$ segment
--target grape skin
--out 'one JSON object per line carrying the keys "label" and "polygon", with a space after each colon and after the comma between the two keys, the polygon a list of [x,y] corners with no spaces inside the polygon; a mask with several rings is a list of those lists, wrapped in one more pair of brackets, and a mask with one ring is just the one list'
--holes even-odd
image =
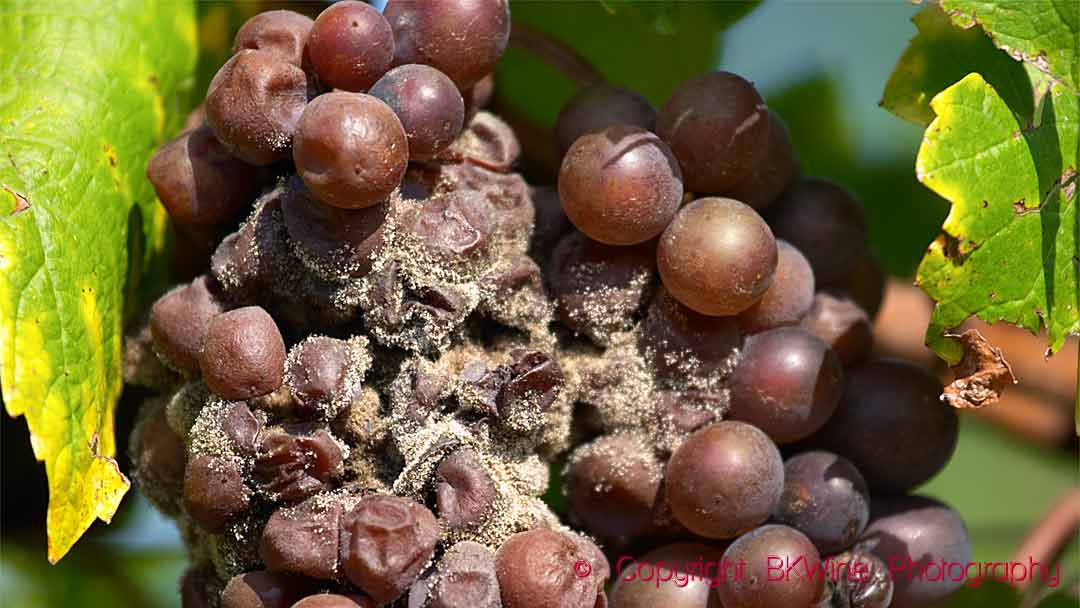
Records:
{"label": "grape skin", "polygon": [[385,200],[400,183],[408,163],[408,147],[405,131],[392,109],[375,97],[359,93],[331,92],[320,96],[310,103],[298,121],[293,149],[293,158],[300,176],[317,199],[329,205],[346,209],[359,209],[374,206]]}
{"label": "grape skin", "polygon": [[706,73],[686,81],[677,88],[659,112],[657,120],[657,133],[670,146],[682,167],[687,189],[698,194],[719,194],[745,180],[766,155],[769,138],[768,109],[751,83],[731,72],[718,71]]}
{"label": "grape skin", "polygon": [[279,60],[277,55],[268,51],[256,50],[241,50],[221,67],[211,82],[206,96],[206,121],[216,137],[231,153],[247,163],[259,166],[271,164],[287,156],[297,124],[307,103],[308,95],[307,76],[300,67]]}
{"label": "grape skin", "polygon": [[746,423],[735,421],[723,421],[704,428],[689,436],[673,453],[667,467],[666,488],[668,501],[677,520],[696,535],[716,539],[733,538],[759,525],[768,518],[780,498],[783,487],[783,465],[778,449],[762,431]]}
{"label": "grape skin", "polygon": [[274,321],[266,311],[256,306],[249,306],[220,314],[209,323],[199,360],[199,364],[204,380],[211,391],[226,399],[241,400],[268,394],[282,385],[284,373],[285,351],[283,339]]}
{"label": "grape skin", "polygon": [[394,54],[394,40],[390,25],[376,9],[365,3],[353,0],[333,3],[316,18],[307,41],[307,54],[320,80],[327,86],[346,91],[363,92],[373,85],[392,65]]}
{"label": "grape skin", "polygon": [[784,191],[798,176],[799,168],[788,130],[780,116],[769,110],[769,132],[767,150],[764,156],[753,169],[749,175],[727,192],[726,196],[742,201],[760,211],[768,207],[779,198]]}
{"label": "grape skin", "polygon": [[722,198],[701,198],[682,208],[660,238],[657,253],[658,270],[665,287],[681,303],[702,314],[714,316],[729,316],[742,312],[761,299],[771,283],[778,261],[777,245],[769,227],[750,207],[738,201]]}
{"label": "grape skin", "polygon": [[230,154],[207,126],[202,125],[162,145],[150,159],[147,169],[147,176],[172,220],[178,224],[200,226],[216,225],[235,220],[253,201],[260,185],[260,176],[257,169]]}
{"label": "grape skin", "polygon": [[809,261],[819,286],[844,284],[868,252],[866,219],[860,202],[844,188],[830,181],[821,179],[800,179],[785,191],[782,197],[765,212],[765,217],[777,238],[784,239],[796,247]]}
{"label": "grape skin", "polygon": [[303,67],[305,47],[314,22],[310,17],[288,10],[273,10],[256,14],[245,22],[238,31],[234,39],[233,50],[234,54],[246,49],[269,51],[284,60],[298,67]]}
{"label": "grape skin", "polygon": [[588,133],[577,139],[567,152],[561,166],[558,181],[559,198],[568,218],[582,232],[594,240],[610,245],[633,245],[645,242],[659,235],[671,221],[681,203],[683,192],[681,172],[669,148],[652,133],[639,128],[626,125],[616,125]]}
{"label": "grape skin", "polygon": [[395,54],[394,65],[425,64],[440,70],[452,79],[460,89],[465,90],[493,71],[509,40],[510,26],[510,12],[507,0],[474,0],[467,2],[440,0],[389,0],[383,12],[393,30],[395,41]]}
{"label": "grape skin", "polygon": [[747,333],[754,333],[785,325],[792,325],[799,322],[811,307],[814,301],[815,284],[813,271],[805,257],[790,243],[777,239],[778,260],[772,282],[759,301],[738,315],[740,326]]}
{"label": "grape skin", "polygon": [[[820,555],[808,538],[799,531],[784,525],[770,524],[756,529],[740,537],[729,546],[724,554],[724,558],[732,562],[742,562],[746,564],[742,576],[731,576],[724,579],[717,590],[725,608],[789,608],[811,606],[821,597],[824,585],[824,578],[820,570]],[[768,567],[780,564],[794,564],[801,560],[795,568],[785,571],[783,577],[777,580],[774,572],[772,579]]]}
{"label": "grape skin", "polygon": [[[723,572],[711,566],[706,572],[698,571],[695,564],[720,563],[723,557],[723,550],[701,543],[686,542],[666,545],[653,550],[631,563],[620,562],[623,569],[616,574],[617,579],[611,591],[610,608],[722,608],[718,594],[713,589],[710,577],[723,576]],[[666,581],[657,585],[657,580]],[[680,574],[687,578],[679,578]]]}
{"label": "grape skin", "polygon": [[870,497],[865,481],[850,461],[829,452],[813,451],[799,454],[788,459],[785,465],[785,482],[784,491],[773,518],[806,534],[822,554],[833,554],[850,547],[867,526],[870,513]]}
{"label": "grape skin", "polygon": [[834,452],[852,461],[866,479],[872,491],[893,494],[903,493],[930,479],[944,467],[951,457],[958,439],[958,419],[955,409],[940,402],[942,385],[936,377],[914,365],[901,361],[879,360],[865,364],[847,373],[842,397],[835,413],[819,432],[807,439],[807,444]]}
{"label": "grape skin", "polygon": [[393,110],[400,120],[407,136],[410,160],[423,160],[431,158],[449,146],[460,134],[464,125],[465,107],[462,96],[452,81],[444,74],[429,66],[408,64],[396,67],[385,74],[371,87],[369,94],[383,101]]}
{"label": "grape skin", "polygon": [[[925,567],[929,564],[967,564],[971,561],[972,549],[967,530],[958,513],[943,503],[921,496],[900,496],[873,501],[871,508],[871,520],[858,545],[889,564],[902,563],[906,559]],[[903,572],[895,572],[892,577],[894,584],[892,608],[915,608],[936,604],[963,585],[963,580],[953,580],[947,575],[944,580],[933,580],[910,578]]]}
{"label": "grape skin", "polygon": [[742,357],[733,375],[730,417],[754,424],[779,444],[789,443],[805,438],[821,428],[836,410],[843,388],[842,368],[838,357],[819,339],[797,327],[784,327],[752,335],[745,341]]}

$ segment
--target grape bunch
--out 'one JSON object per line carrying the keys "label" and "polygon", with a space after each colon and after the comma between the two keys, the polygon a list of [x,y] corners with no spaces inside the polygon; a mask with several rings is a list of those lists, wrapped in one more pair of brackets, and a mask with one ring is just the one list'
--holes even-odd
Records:
{"label": "grape bunch", "polygon": [[[961,560],[970,551],[963,523],[949,507],[907,493],[942,469],[956,445],[957,416],[938,402],[938,380],[905,363],[872,359],[871,321],[880,302],[884,276],[870,252],[860,202],[836,183],[802,176],[786,129],[748,80],[727,72],[710,72],[683,83],[659,110],[631,90],[602,82],[584,88],[563,108],[552,136],[564,150],[556,184],[530,184],[515,170],[524,151],[511,125],[489,111],[495,67],[508,43],[511,24],[507,0],[390,0],[383,12],[349,0],[328,6],[315,18],[279,9],[248,19],[184,132],[154,153],[146,173],[176,227],[178,268],[192,278],[160,296],[126,346],[126,381],[150,389],[132,439],[133,475],[155,506],[178,522],[192,561],[179,586],[185,608],[373,607],[452,608],[742,607],[919,606],[941,599],[953,588],[890,577],[885,565],[891,557]],[[682,587],[624,580],[611,567],[628,551],[642,564],[742,558],[749,571],[717,586],[701,579]],[[766,582],[766,556],[866,567],[871,578],[809,576]],[[561,516],[545,503],[553,466],[560,466],[569,511]]]}

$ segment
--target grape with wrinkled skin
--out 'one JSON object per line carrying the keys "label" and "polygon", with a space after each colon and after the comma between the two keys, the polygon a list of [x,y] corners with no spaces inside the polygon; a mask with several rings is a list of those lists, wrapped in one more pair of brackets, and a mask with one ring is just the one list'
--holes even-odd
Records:
{"label": "grape with wrinkled skin", "polygon": [[332,206],[348,209],[358,209],[375,205],[385,200],[400,183],[406,168],[409,154],[405,131],[394,112],[382,101],[369,95],[345,92],[333,92],[319,96],[309,104],[298,121],[293,146],[293,158],[299,175],[317,199]]}
{"label": "grape with wrinkled skin", "polygon": [[321,429],[309,435],[303,435],[276,431],[262,433],[253,471],[254,484],[265,494],[275,500],[297,502],[331,487],[333,482],[342,472],[343,456],[342,449],[329,433]]}
{"label": "grape with wrinkled skin", "polygon": [[325,336],[311,336],[296,346],[289,354],[286,381],[299,412],[307,417],[322,416],[331,418],[356,397],[361,383],[349,379],[351,359],[349,342]]}
{"label": "grape with wrinkled skin", "polygon": [[[724,558],[733,563],[745,563],[741,576],[726,577],[717,589],[724,608],[790,608],[811,606],[822,594],[824,583],[818,551],[806,536],[793,528],[783,525],[769,524],[756,529],[738,538],[725,551]],[[781,568],[779,574],[772,568]],[[787,565],[795,565],[789,571]]]}
{"label": "grape with wrinkled skin", "polygon": [[455,530],[474,528],[480,525],[490,513],[498,496],[498,490],[493,479],[485,469],[476,453],[468,448],[463,448],[453,452],[440,463],[436,470],[436,481],[435,490],[438,515],[450,529]]}
{"label": "grape with wrinkled skin", "polygon": [[270,571],[287,572],[324,580],[335,580],[339,574],[339,524],[343,511],[343,503],[331,496],[319,495],[308,499],[298,505],[279,509],[271,515],[262,533],[259,549],[259,557]]}
{"label": "grape with wrinkled skin", "polygon": [[508,43],[510,30],[510,14],[507,0],[481,0],[459,1],[433,0],[390,0],[383,11],[394,32],[394,65],[425,64],[440,70],[452,79],[459,88],[464,90],[492,72]]}
{"label": "grape with wrinkled skin", "polygon": [[555,301],[556,311],[562,323],[572,330],[586,335],[601,343],[614,332],[627,330],[632,326],[635,314],[642,308],[655,281],[655,247],[651,242],[625,248],[602,244],[574,230],[559,242],[552,255],[547,277],[550,294]]}
{"label": "grape with wrinkled skin", "polygon": [[577,449],[569,458],[565,474],[565,491],[569,501],[571,517],[608,546],[625,546],[649,531],[663,473],[661,464],[653,454],[650,446],[639,436],[628,434],[617,434],[602,437]]}
{"label": "grape with wrinkled skin", "polygon": [[[602,554],[587,547],[570,535],[544,528],[537,528],[511,536],[496,551],[496,570],[504,608],[590,608],[603,605],[604,583],[607,577],[607,565]],[[590,576],[581,577],[576,574],[575,563],[583,560],[592,567]]]}
{"label": "grape with wrinkled skin", "polygon": [[296,66],[303,67],[305,45],[314,22],[310,17],[288,10],[273,10],[256,14],[245,22],[238,31],[234,39],[233,50],[234,54],[246,49],[267,51]]}
{"label": "grape with wrinkled skin", "polygon": [[827,293],[819,292],[815,296],[813,305],[800,322],[801,327],[822,340],[835,352],[845,366],[850,366],[863,362],[870,354],[873,343],[873,329],[870,318],[864,310],[850,299],[835,297]]}
{"label": "grape with wrinkled skin", "polygon": [[[964,523],[957,512],[948,506],[933,499],[920,496],[899,496],[873,501],[871,508],[871,519],[857,546],[889,564],[910,563],[931,575],[935,570],[929,564],[969,564],[972,556],[971,543]],[[907,576],[907,572],[893,572],[893,608],[914,608],[938,604],[964,584],[964,577],[955,575],[955,568],[947,569],[944,576],[933,579]]]}
{"label": "grape with wrinkled skin", "polygon": [[253,414],[246,402],[235,402],[228,405],[221,419],[221,430],[230,441],[233,447],[240,453],[246,456],[254,455],[256,440],[262,429],[262,421]]}
{"label": "grape with wrinkled skin", "polygon": [[252,492],[244,485],[242,476],[235,463],[216,457],[204,455],[198,455],[189,462],[186,468],[183,493],[183,504],[188,514],[207,530],[214,531],[219,530],[234,517],[249,507]]}
{"label": "grape with wrinkled skin", "polygon": [[777,239],[778,262],[771,283],[760,300],[738,315],[739,324],[745,333],[755,333],[781,326],[796,324],[807,312],[814,302],[815,284],[813,272],[806,258],[795,248],[785,241]]}
{"label": "grape with wrinkled skin", "polygon": [[952,456],[958,437],[958,419],[955,409],[941,402],[942,385],[937,377],[912,364],[899,361],[882,360],[870,362],[847,372],[843,395],[835,413],[818,433],[807,439],[808,445],[832,451],[852,461],[865,478],[872,491],[888,494],[903,493],[930,479],[942,469]]}
{"label": "grape with wrinkled skin", "polygon": [[661,287],[654,296],[644,321],[641,326],[640,343],[656,371],[658,377],[671,384],[680,384],[691,378],[705,378],[722,370],[740,345],[741,337],[735,318],[702,315],[681,304]]}
{"label": "grape with wrinkled skin", "polygon": [[777,504],[783,489],[783,462],[775,445],[762,431],[746,423],[735,421],[722,421],[691,434],[675,451],[667,465],[666,482],[667,500],[676,519],[690,531],[706,538],[720,539],[733,538],[755,527],[767,519]]}
{"label": "grape with wrinkled skin", "polygon": [[294,575],[261,571],[254,571],[235,576],[228,582],[222,594],[221,608],[290,608],[294,603],[315,590],[315,583]]}
{"label": "grape with wrinkled skin", "polygon": [[866,222],[861,204],[850,192],[833,182],[821,179],[800,179],[790,186],[784,193],[764,214],[776,237],[788,241],[804,255],[813,269],[817,285],[822,286],[843,282],[853,271],[868,251]]}
{"label": "grape with wrinkled skin", "polygon": [[501,173],[510,172],[521,155],[521,146],[512,128],[507,123],[490,112],[482,111],[471,118],[459,136],[445,149],[436,156],[439,161],[451,163],[450,170],[459,169],[470,170],[469,165],[477,165],[485,169]]}
{"label": "grape with wrinkled skin", "polygon": [[199,371],[199,359],[210,322],[228,307],[215,281],[203,275],[189,284],[176,287],[158,299],[151,308],[149,326],[156,352],[173,368],[189,372]]}
{"label": "grape with wrinkled skin", "polygon": [[437,578],[430,595],[430,608],[502,608],[494,554],[490,549],[476,542],[465,541],[454,544],[444,555],[437,566]]}
{"label": "grape with wrinkled skin", "polygon": [[306,73],[299,67],[279,60],[273,52],[255,50],[241,50],[221,67],[211,82],[206,96],[206,119],[215,136],[231,153],[246,162],[255,165],[267,165],[286,157],[299,121],[308,99],[308,83]]}
{"label": "grape with wrinkled skin", "polygon": [[556,122],[556,136],[564,154],[580,136],[592,131],[606,128],[618,124],[623,124],[647,130],[653,130],[656,120],[656,109],[641,95],[628,89],[604,83],[599,83],[582,89],[563,106]]}
{"label": "grape with wrinkled skin", "polygon": [[750,336],[745,342],[740,360],[731,380],[731,405],[729,417],[751,423],[761,429],[780,445],[805,438],[821,428],[836,410],[843,388],[843,375],[839,358],[818,338],[797,327],[783,327]]}
{"label": "grape with wrinkled skin", "polygon": [[891,605],[894,592],[893,576],[885,562],[873,554],[861,549],[855,549],[839,555],[829,557],[825,563],[830,564],[830,579],[833,583],[832,599],[837,608],[887,608]]}
{"label": "grape with wrinkled skin", "polygon": [[260,171],[230,154],[205,124],[183,134],[159,147],[148,163],[147,176],[170,217],[178,224],[200,226],[216,225],[235,220],[250,206],[260,187]]}
{"label": "grape with wrinkled skin", "polygon": [[381,604],[389,603],[406,591],[433,555],[439,536],[439,527],[435,518],[427,508],[410,500],[394,496],[379,495],[362,498],[353,509],[342,517],[343,532],[341,538],[342,570],[348,580]]}
{"label": "grape with wrinkled skin", "polygon": [[394,55],[394,37],[389,24],[380,12],[366,3],[353,0],[347,0],[330,5],[316,18],[307,41],[307,53],[312,65],[320,80],[327,86],[346,91],[361,92],[366,90],[390,68]]}
{"label": "grape with wrinkled skin", "polygon": [[722,608],[718,594],[714,590],[714,581],[726,574],[719,567],[723,557],[723,549],[700,543],[678,543],[658,547],[633,562],[621,562],[621,571],[615,573],[616,581],[611,592],[609,608]]}
{"label": "grape with wrinkled skin", "polygon": [[199,361],[204,380],[211,391],[226,399],[241,400],[268,394],[281,386],[284,374],[285,350],[283,339],[273,318],[260,307],[248,306],[217,315],[208,324]]}
{"label": "grape with wrinkled skin", "polygon": [[328,205],[317,200],[299,177],[293,176],[286,185],[281,200],[281,209],[287,232],[294,245],[317,272],[330,278],[343,274],[356,278],[366,275],[370,270],[374,255],[383,244],[383,227],[390,206],[386,201],[360,209],[347,209]]}
{"label": "grape with wrinkled skin", "polygon": [[431,158],[449,146],[461,132],[464,124],[465,108],[463,98],[454,83],[444,74],[429,66],[414,64],[397,66],[385,74],[371,87],[369,94],[380,99],[392,109],[400,120],[407,136],[410,160],[423,160]]}
{"label": "grape with wrinkled skin", "polygon": [[771,283],[778,261],[777,245],[770,228],[754,210],[739,201],[722,198],[702,198],[682,208],[660,238],[656,255],[660,276],[669,293],[683,304],[703,315],[728,316],[742,312],[761,299]]}
{"label": "grape with wrinkled skin", "polygon": [[581,231],[593,239],[609,245],[632,245],[642,243],[658,236],[671,221],[681,203],[683,192],[682,177],[678,164],[667,145],[652,133],[639,128],[626,125],[615,125],[588,133],[576,140],[564,157],[558,179],[559,198],[570,221]]}
{"label": "grape with wrinkled skin", "polygon": [[746,179],[767,154],[769,139],[768,109],[753,85],[738,75],[718,70],[693,77],[679,86],[660,110],[657,119],[657,133],[670,146],[681,166],[687,190],[701,194],[719,194]]}
{"label": "grape with wrinkled skin", "polygon": [[464,260],[487,252],[496,227],[493,209],[489,201],[479,192],[468,190],[457,190],[430,198],[418,209],[412,212],[404,222],[409,230],[423,241],[425,248],[436,258],[451,262]]}
{"label": "grape with wrinkled skin", "polygon": [[788,130],[782,119],[774,112],[769,110],[769,133],[767,150],[764,157],[758,163],[747,177],[726,192],[726,196],[739,200],[758,210],[764,209],[776,201],[798,175],[799,171],[798,163],[792,147]]}
{"label": "grape with wrinkled skin", "polygon": [[812,451],[798,454],[786,461],[784,491],[774,513],[774,520],[795,528],[807,535],[822,554],[832,554],[850,547],[864,530],[869,519],[870,499],[866,484],[861,475],[851,462],[830,452]]}

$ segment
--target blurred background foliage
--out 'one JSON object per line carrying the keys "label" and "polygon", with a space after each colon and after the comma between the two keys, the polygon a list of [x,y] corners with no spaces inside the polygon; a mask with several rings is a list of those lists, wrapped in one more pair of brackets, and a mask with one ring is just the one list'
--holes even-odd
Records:
{"label": "blurred background foliage", "polygon": [[[850,1],[766,0],[758,5],[739,2],[634,3],[615,0],[576,2],[514,0],[514,16],[565,41],[600,68],[611,81],[636,88],[658,105],[682,78],[716,66],[754,80],[768,102],[787,121],[805,173],[830,177],[852,189],[866,204],[874,248],[891,275],[908,280],[948,210],[947,204],[917,183],[912,169],[922,131],[877,107],[884,84],[915,29],[909,20],[920,8],[900,0]],[[3,416],[0,497],[0,605],[27,607],[122,606],[144,608],[179,606],[177,582],[186,562],[178,531],[135,492],[125,501],[111,526],[96,525],[63,561],[52,567],[45,561],[44,528],[46,490],[43,466],[32,459],[25,423]],[[1060,494],[1080,485],[1076,439],[1061,447],[1042,447],[1024,441],[965,412],[958,450],[948,468],[920,491],[952,504],[963,516],[971,533],[975,561],[1009,560],[1024,536]],[[510,49],[498,74],[499,109],[541,129],[551,123],[575,86],[562,75],[522,51]],[[297,2],[200,2],[201,91],[229,49],[235,28],[254,12]],[[949,606],[1016,606],[1020,600],[1007,585],[988,583],[958,592]],[[117,440],[121,466],[127,469],[126,446],[138,395],[128,393],[118,409]],[[1080,539],[1074,538],[1063,562],[1061,586],[1075,589],[1080,582]],[[1058,592],[1039,605],[1076,606],[1076,599]],[[310,15],[318,12],[324,3],[307,1],[299,7]],[[925,326],[911,328],[920,336]]]}

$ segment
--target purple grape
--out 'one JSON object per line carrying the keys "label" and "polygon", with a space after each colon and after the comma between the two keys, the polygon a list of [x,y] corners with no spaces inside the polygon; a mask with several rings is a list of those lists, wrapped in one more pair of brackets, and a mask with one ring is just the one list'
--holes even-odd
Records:
{"label": "purple grape", "polygon": [[731,405],[729,416],[733,419],[748,422],[758,427],[779,444],[789,443],[805,438],[821,428],[836,410],[843,388],[843,375],[839,358],[818,338],[797,327],[782,327],[750,336],[745,342],[741,358],[731,380]]}
{"label": "purple grape", "polygon": [[866,483],[854,465],[842,457],[824,451],[811,451],[792,456],[785,464],[784,491],[774,513],[774,520],[795,528],[807,535],[822,554],[833,554],[850,547],[864,530],[869,519],[870,499]]}

